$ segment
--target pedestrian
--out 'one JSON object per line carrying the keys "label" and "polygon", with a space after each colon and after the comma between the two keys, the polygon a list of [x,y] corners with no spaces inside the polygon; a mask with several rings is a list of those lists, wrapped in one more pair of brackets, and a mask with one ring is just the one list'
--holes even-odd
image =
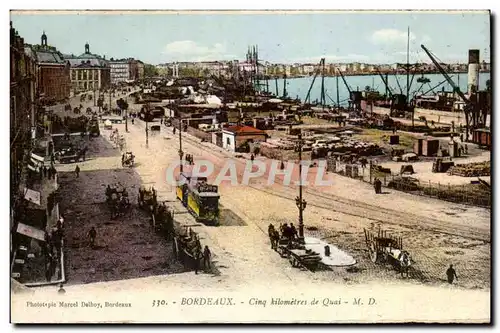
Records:
{"label": "pedestrian", "polygon": [[205,270],[210,269],[211,267],[210,262],[211,256],[211,252],[207,245],[206,247],[205,245],[203,256],[203,265]]}
{"label": "pedestrian", "polygon": [[200,269],[201,252],[199,248],[197,247],[196,246],[194,256],[195,274],[198,274],[198,272]]}
{"label": "pedestrian", "polygon": [[466,156],[467,154],[468,156],[468,146],[465,142],[464,147]]}
{"label": "pedestrian", "polygon": [[253,163],[253,162],[255,158],[254,154],[252,153],[250,158],[252,163]]}
{"label": "pedestrian", "polygon": [[75,169],[76,178],[79,178],[80,169],[78,165],[77,165]]}
{"label": "pedestrian", "polygon": [[57,222],[56,223],[56,227],[58,230],[62,230],[64,225],[64,219],[62,215],[61,214]]}
{"label": "pedestrian", "polygon": [[450,264],[450,266],[447,270],[446,272],[447,278],[449,284],[452,284],[455,278],[458,280],[455,269],[454,269],[452,264]]}
{"label": "pedestrian", "polygon": [[52,164],[51,169],[52,176],[54,179],[57,174],[57,171],[53,165]]}
{"label": "pedestrian", "polygon": [[296,239],[298,235],[297,229],[295,227],[293,223],[291,223],[290,226],[290,237],[294,239]]}
{"label": "pedestrian", "polygon": [[96,229],[95,231],[95,227],[92,227],[88,234],[88,236],[90,240],[90,246],[93,247],[94,247],[95,241],[97,234]]}
{"label": "pedestrian", "polygon": [[173,134],[177,133],[176,132],[176,128],[174,126],[173,130]]}
{"label": "pedestrian", "polygon": [[51,282],[51,279],[52,277],[50,264],[49,263],[49,267],[46,268],[45,277],[46,275],[47,282]]}
{"label": "pedestrian", "polygon": [[132,117],[131,120],[132,124],[134,124],[134,117]]}

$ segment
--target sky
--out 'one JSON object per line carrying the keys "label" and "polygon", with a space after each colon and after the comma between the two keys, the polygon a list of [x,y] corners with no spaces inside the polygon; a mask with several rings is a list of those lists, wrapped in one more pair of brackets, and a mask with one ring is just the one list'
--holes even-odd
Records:
{"label": "sky", "polygon": [[443,12],[376,12],[270,13],[186,13],[116,12],[110,15],[99,12],[66,12],[61,13],[53,12],[11,12],[11,20],[14,27],[27,43],[38,44],[43,30],[47,34],[48,44],[54,46],[64,54],[83,54],[85,42],[89,42],[91,53],[105,55],[107,59],[132,57],[151,64],[156,64],[177,61],[244,60],[249,45],[258,45],[260,60],[275,63],[317,63],[323,57],[330,63],[346,62],[385,63],[406,62],[407,34],[410,26],[410,62],[431,62],[419,45],[424,44],[441,61],[447,63],[468,63],[468,49],[480,49],[480,60],[490,61],[490,14],[484,11],[447,13]]}

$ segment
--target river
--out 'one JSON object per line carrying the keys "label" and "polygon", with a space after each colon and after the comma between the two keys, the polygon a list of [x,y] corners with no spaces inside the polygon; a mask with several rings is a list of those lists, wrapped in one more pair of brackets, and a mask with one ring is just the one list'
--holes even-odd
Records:
{"label": "river", "polygon": [[[440,74],[428,74],[424,76],[429,79],[431,83],[422,85],[416,81],[422,75],[416,74],[412,83],[410,74],[410,97],[416,92],[430,92],[427,94],[432,94],[431,88],[444,81],[444,83],[437,88],[433,88],[436,92],[440,90],[444,87],[445,91],[452,91],[452,87],[446,82],[444,77]],[[370,75],[368,76],[346,76],[345,79],[351,90],[364,90],[367,85],[385,95],[385,85],[379,75]],[[313,80],[312,75],[311,77],[287,79],[287,95],[293,98],[297,97],[304,101]],[[326,94],[326,103],[332,105],[337,101],[337,92],[336,77],[325,77],[324,82]],[[388,78],[389,85],[394,93],[399,93],[401,89],[406,95],[406,75],[389,75]],[[450,74],[451,79],[458,85],[463,92],[467,92],[467,73],[461,73],[459,74]],[[348,90],[343,82],[341,76],[338,79],[339,100],[341,105],[346,105],[349,97]],[[310,101],[320,100],[321,92],[321,77],[317,77],[310,94]],[[480,73],[479,82],[479,89],[482,90],[486,88],[486,82],[490,77],[490,73]],[[269,80],[269,91],[276,94],[276,84],[275,80]],[[279,97],[283,95],[283,78],[277,81]],[[264,80],[264,89],[266,84]]]}

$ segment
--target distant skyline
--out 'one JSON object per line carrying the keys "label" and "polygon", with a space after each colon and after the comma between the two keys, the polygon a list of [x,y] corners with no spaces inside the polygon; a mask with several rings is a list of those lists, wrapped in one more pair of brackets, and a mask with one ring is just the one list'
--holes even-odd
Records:
{"label": "distant skyline", "polygon": [[84,45],[88,41],[92,53],[103,55],[108,59],[133,57],[146,63],[155,64],[177,61],[244,60],[249,45],[258,45],[260,59],[274,63],[317,62],[324,56],[328,63],[343,62],[384,63],[406,62],[407,27],[410,26],[410,62],[431,62],[419,45],[423,44],[445,63],[468,62],[468,49],[479,49],[481,61],[490,61],[490,17],[488,12],[482,11],[457,13],[407,12],[382,13],[372,12],[354,13],[350,12],[265,14],[227,14],[189,14],[185,13],[173,14],[149,14],[142,12],[109,15],[97,12],[69,13],[60,14],[11,12],[11,21],[26,43],[38,44],[43,31],[48,35],[48,44],[56,47],[64,54],[80,54],[84,52]]}

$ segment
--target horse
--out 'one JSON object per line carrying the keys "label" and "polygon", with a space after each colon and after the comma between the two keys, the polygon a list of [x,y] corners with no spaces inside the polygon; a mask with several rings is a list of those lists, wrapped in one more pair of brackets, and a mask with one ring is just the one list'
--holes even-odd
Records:
{"label": "horse", "polygon": [[406,251],[401,251],[401,252],[398,258],[399,265],[401,276],[402,278],[409,277],[409,268],[412,264],[412,260],[410,254]]}

